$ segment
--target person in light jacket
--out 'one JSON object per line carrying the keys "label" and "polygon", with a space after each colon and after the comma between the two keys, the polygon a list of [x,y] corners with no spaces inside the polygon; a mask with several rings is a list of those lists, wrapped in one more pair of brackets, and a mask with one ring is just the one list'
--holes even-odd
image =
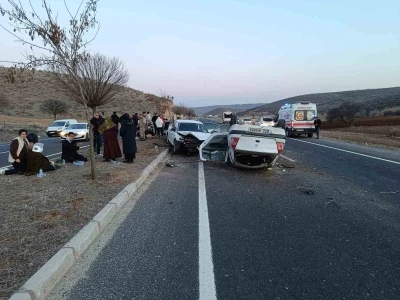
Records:
{"label": "person in light jacket", "polygon": [[13,139],[10,145],[10,148],[8,160],[12,165],[14,169],[4,171],[4,175],[23,174],[25,171],[29,145],[27,138],[27,130],[21,129],[19,132],[19,136]]}
{"label": "person in light jacket", "polygon": [[155,122],[156,128],[156,134],[158,134],[160,136],[164,135],[162,134],[163,124],[164,126],[162,118],[159,116],[158,116]]}

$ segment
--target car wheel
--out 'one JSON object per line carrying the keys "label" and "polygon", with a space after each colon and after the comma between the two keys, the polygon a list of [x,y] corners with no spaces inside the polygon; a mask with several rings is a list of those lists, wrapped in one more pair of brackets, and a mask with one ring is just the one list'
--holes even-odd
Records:
{"label": "car wheel", "polygon": [[176,154],[180,154],[181,150],[181,146],[180,143],[179,143],[176,141],[174,141],[173,146],[173,154],[178,155]]}
{"label": "car wheel", "polygon": [[52,135],[48,133],[46,133],[48,137],[51,137]]}

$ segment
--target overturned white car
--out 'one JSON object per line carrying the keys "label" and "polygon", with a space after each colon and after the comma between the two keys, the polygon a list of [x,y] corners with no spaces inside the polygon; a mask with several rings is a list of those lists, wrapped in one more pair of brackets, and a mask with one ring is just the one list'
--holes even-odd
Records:
{"label": "overturned white car", "polygon": [[197,152],[198,148],[210,135],[206,127],[201,122],[192,120],[177,120],[168,128],[167,133],[167,141],[172,147],[174,154],[178,154],[182,152]]}
{"label": "overturned white car", "polygon": [[250,125],[246,124],[235,124],[230,127],[229,132],[218,133],[214,133],[199,146],[200,159],[203,161],[212,161],[225,162],[229,159],[233,166],[248,168],[257,168],[270,167],[274,165],[279,155],[283,151],[285,144],[285,130],[279,127]]}

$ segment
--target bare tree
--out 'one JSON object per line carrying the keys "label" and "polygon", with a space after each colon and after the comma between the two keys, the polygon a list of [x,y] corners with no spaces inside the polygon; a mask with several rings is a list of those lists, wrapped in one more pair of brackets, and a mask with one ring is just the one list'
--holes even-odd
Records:
{"label": "bare tree", "polygon": [[[128,81],[129,75],[122,62],[117,57],[109,58],[96,52],[84,60],[78,61],[77,68],[78,79],[70,75],[64,65],[51,65],[51,71],[57,82],[74,101],[87,106],[95,113],[98,106],[106,104],[112,101],[115,96]],[[80,96],[82,92],[84,97]]]}
{"label": "bare tree", "polygon": [[67,103],[61,100],[53,99],[48,99],[43,102],[40,106],[40,110],[45,113],[49,113],[53,115],[55,121],[58,114],[63,114],[67,113],[69,109]]}
{"label": "bare tree", "polygon": [[330,121],[341,120],[346,126],[351,127],[354,123],[355,120],[357,116],[360,112],[362,108],[362,105],[358,103],[347,101],[345,102],[344,102],[338,107],[328,110],[327,115],[327,120]]}
{"label": "bare tree", "polygon": [[[58,21],[58,12],[53,12],[49,5],[48,0],[41,0],[41,6],[35,8],[31,0],[24,6],[20,0],[8,0],[8,6],[0,5],[0,13],[9,19],[9,28],[0,25],[4,29],[16,38],[17,41],[30,48],[30,53],[26,52],[23,61],[15,62],[10,61],[6,62],[26,68],[35,68],[45,66],[55,69],[62,68],[68,76],[74,79],[77,83],[87,119],[89,122],[89,111],[88,100],[85,96],[82,83],[79,79],[78,67],[80,62],[89,59],[89,53],[86,49],[90,43],[96,36],[99,28],[97,20],[97,6],[98,0],[82,0],[73,14],[65,2],[65,13],[67,16],[67,24],[63,27]],[[93,138],[90,142],[90,154],[92,179],[96,179],[96,175],[93,156]],[[87,38],[87,34],[91,29],[97,32],[91,38]],[[29,8],[29,12],[25,9]]]}

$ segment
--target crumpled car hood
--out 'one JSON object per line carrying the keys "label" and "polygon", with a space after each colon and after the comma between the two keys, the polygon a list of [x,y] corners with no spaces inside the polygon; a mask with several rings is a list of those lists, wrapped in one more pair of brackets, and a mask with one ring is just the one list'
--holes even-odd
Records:
{"label": "crumpled car hood", "polygon": [[210,135],[210,133],[198,132],[182,131],[178,131],[177,133],[182,136],[186,137],[187,136],[192,136],[196,138],[200,141],[203,141],[207,139]]}

